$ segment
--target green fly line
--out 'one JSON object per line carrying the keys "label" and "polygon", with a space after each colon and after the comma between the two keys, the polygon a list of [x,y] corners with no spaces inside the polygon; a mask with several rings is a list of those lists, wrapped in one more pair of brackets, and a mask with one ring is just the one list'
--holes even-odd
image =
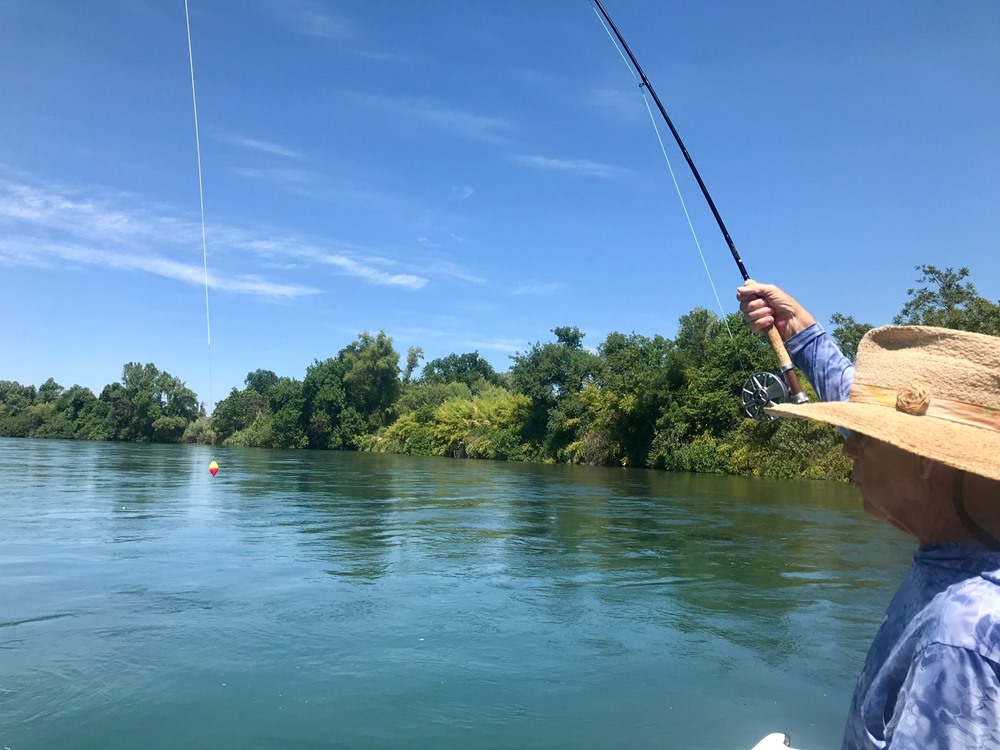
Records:
{"label": "green fly line", "polygon": [[657,121],[650,104],[645,85],[640,77],[633,68],[614,35],[597,8],[592,5],[594,11],[622,59],[639,86],[643,99],[679,200],[682,209],[715,298],[720,311],[721,319],[730,337],[734,338],[728,324],[727,316],[718,293],[687,206],[658,126]]}

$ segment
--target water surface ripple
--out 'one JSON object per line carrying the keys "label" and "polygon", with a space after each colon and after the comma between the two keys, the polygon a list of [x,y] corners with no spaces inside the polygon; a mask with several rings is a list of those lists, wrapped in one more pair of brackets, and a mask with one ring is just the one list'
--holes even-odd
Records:
{"label": "water surface ripple", "polygon": [[[768,731],[787,731],[802,748],[837,748],[849,697],[868,643],[913,551],[905,538],[864,518],[851,488],[836,484],[343,453],[287,452],[0,439],[0,747],[97,749],[176,748],[748,748]],[[223,467],[215,480],[206,469],[213,455]]]}

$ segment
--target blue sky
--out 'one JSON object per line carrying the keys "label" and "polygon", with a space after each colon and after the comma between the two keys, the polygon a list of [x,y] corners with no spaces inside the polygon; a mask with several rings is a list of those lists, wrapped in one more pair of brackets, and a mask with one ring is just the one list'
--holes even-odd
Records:
{"label": "blue sky", "polygon": [[[186,381],[205,401],[222,399],[253,368],[301,378],[311,361],[333,356],[362,331],[386,331],[403,357],[410,346],[422,346],[428,359],[477,350],[500,370],[559,325],[578,325],[594,347],[611,331],[674,335],[679,315],[715,301],[638,88],[587,1],[190,0],[206,208],[213,374],[209,376],[197,169],[183,0],[5,0],[0,6],[0,285],[0,379],[100,387],[119,378],[125,361],[150,361]],[[837,310],[879,325],[900,309],[919,263],[970,267],[980,294],[1000,299],[1000,5],[992,0],[835,3],[607,0],[606,6],[643,66],[706,181],[751,274],[786,286],[824,321]],[[727,313],[735,310],[736,267],[675,145],[667,149]]]}

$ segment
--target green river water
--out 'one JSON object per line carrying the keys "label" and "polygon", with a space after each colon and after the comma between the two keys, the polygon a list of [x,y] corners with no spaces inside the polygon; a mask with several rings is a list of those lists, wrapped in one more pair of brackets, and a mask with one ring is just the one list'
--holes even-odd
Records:
{"label": "green river water", "polygon": [[[0,439],[0,747],[15,750],[150,748],[609,748],[748,749],[767,732],[784,731],[804,750],[837,748],[853,684],[872,636],[913,552],[907,538],[862,516],[854,488],[839,484],[330,452],[298,452]],[[222,466],[217,478],[207,472],[213,456]]]}

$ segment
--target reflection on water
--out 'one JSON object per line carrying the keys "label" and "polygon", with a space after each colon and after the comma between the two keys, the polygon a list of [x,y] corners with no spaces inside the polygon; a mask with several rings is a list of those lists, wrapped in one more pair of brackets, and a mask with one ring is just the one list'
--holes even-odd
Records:
{"label": "reflection on water", "polygon": [[[0,577],[0,746],[90,748],[175,747],[630,747],[748,748],[767,731],[788,731],[804,747],[836,747],[856,671],[912,549],[905,539],[862,517],[853,488],[837,484],[340,453],[294,453],[195,447],[0,440],[0,511],[4,538]],[[213,455],[222,467],[214,480],[206,469]]]}

